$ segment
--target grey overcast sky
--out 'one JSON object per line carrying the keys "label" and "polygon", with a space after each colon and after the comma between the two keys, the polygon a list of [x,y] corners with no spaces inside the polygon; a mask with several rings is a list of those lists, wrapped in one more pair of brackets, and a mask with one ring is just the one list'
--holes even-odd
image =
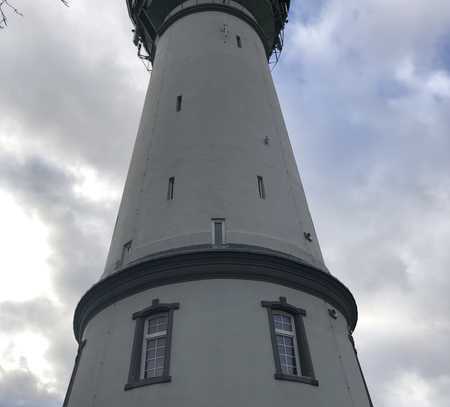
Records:
{"label": "grey overcast sky", "polygon": [[[376,407],[450,407],[450,297],[450,1],[444,0],[294,0],[286,37],[286,48],[274,77],[313,216],[329,270],[351,288],[359,304],[360,318],[356,333],[357,347]],[[124,0],[73,0],[69,9],[54,0],[13,0],[25,17],[10,15],[9,28],[0,31],[0,250],[0,407],[60,407],[77,351],[71,326],[74,307],[84,291],[99,278],[103,268],[149,76],[136,56]]]}

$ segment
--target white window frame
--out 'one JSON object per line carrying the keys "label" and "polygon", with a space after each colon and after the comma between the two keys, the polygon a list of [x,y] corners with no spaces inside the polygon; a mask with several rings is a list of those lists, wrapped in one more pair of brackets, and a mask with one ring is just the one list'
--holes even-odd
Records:
{"label": "white window frame", "polygon": [[[147,344],[147,340],[157,339],[165,337],[166,339],[166,347],[164,357],[164,364],[166,363],[168,342],[168,331],[169,317],[167,313],[159,313],[151,316],[147,318],[144,325],[144,329],[142,345],[141,354],[141,364],[140,379],[142,380],[151,378],[160,377],[160,376],[145,377],[145,364],[146,360]],[[167,319],[166,330],[156,332],[151,334],[148,333],[148,328],[151,320],[157,319],[163,316]],[[163,377],[165,368],[163,367]]]}
{"label": "white window frame", "polygon": [[[275,332],[275,336],[278,335],[286,336],[292,338],[293,341],[297,374],[289,373],[284,374],[291,374],[297,376],[302,376],[300,363],[299,356],[298,341],[297,337],[296,330],[295,318],[289,313],[284,311],[274,310],[272,314],[274,330]],[[276,328],[274,319],[275,315],[280,315],[288,317],[290,320],[292,328],[292,331],[287,331],[277,328]],[[281,360],[281,356],[277,348],[277,352],[279,360],[280,366],[282,365]]]}

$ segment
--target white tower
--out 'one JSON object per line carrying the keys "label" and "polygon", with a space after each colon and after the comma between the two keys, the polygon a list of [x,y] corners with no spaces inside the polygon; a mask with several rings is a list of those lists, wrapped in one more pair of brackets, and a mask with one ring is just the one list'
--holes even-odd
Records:
{"label": "white tower", "polygon": [[74,330],[80,346],[64,406],[75,407],[140,407],[145,405],[196,407],[300,405],[310,407],[368,407],[372,405],[350,336],[357,322],[357,307],[349,290],[328,272],[324,264],[267,62],[281,51],[283,29],[289,10],[290,0],[127,0],[130,15],[136,27],[135,44],[146,49],[154,67],[104,274],[99,282],[84,295],[75,311]]}

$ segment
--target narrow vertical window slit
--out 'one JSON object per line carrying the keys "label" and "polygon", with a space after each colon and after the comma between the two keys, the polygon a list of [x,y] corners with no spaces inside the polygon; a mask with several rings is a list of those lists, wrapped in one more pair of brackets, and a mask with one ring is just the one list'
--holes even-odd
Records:
{"label": "narrow vertical window slit", "polygon": [[213,237],[212,235],[214,245],[222,245],[224,244],[225,228],[225,220],[223,219],[212,219],[212,223],[213,229],[212,234],[213,232]]}
{"label": "narrow vertical window slit", "polygon": [[257,182],[259,198],[261,199],[265,199],[266,198],[266,194],[265,190],[264,181],[262,176],[257,176]]}
{"label": "narrow vertical window slit", "polygon": [[176,106],[176,110],[177,112],[181,111],[182,107],[182,95],[178,95],[177,97]]}
{"label": "narrow vertical window slit", "polygon": [[237,47],[240,48],[242,48],[242,41],[240,36],[238,36],[240,35],[236,36]]}
{"label": "narrow vertical window slit", "polygon": [[170,177],[172,178],[169,178],[168,190],[167,195],[167,200],[173,200],[174,198],[174,187],[175,177]]}

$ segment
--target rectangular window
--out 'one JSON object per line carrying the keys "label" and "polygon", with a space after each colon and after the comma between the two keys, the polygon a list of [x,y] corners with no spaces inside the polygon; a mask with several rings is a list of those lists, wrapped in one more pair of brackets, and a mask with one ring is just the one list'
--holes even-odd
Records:
{"label": "rectangular window", "polygon": [[168,382],[172,379],[169,374],[172,330],[173,322],[173,311],[179,308],[179,303],[167,304],[160,303],[158,299],[154,299],[150,307],[133,314],[133,319],[136,321],[135,330],[128,381],[125,390],[129,390],[134,388],[152,384]]}
{"label": "rectangular window", "polygon": [[178,95],[180,96],[177,96],[176,109],[177,112],[181,111],[182,105],[182,95]]}
{"label": "rectangular window", "polygon": [[212,219],[212,223],[213,229],[212,231],[213,235],[213,244],[216,245],[220,245],[224,244],[225,240],[225,219]]}
{"label": "rectangular window", "polygon": [[261,176],[257,176],[257,182],[259,198],[261,199],[265,199],[266,197],[264,182],[263,177]]}
{"label": "rectangular window", "polygon": [[167,313],[152,316],[147,320],[145,325],[142,356],[141,371],[141,379],[160,377],[164,375],[164,369],[167,345],[168,321],[168,316]]}
{"label": "rectangular window", "polygon": [[269,322],[275,365],[275,379],[294,381],[312,385],[318,386],[318,381],[316,380],[313,367],[304,325],[303,318],[307,313],[303,310],[287,303],[286,298],[280,297],[280,302],[274,302],[262,301],[262,306],[268,309]]}
{"label": "rectangular window", "polygon": [[242,48],[242,41],[240,36],[238,36],[240,35],[236,36],[236,40],[238,48]]}
{"label": "rectangular window", "polygon": [[286,313],[279,311],[274,311],[272,315],[276,338],[279,359],[282,373],[290,375],[298,375],[299,369],[297,342],[295,331],[295,324],[292,316]]}
{"label": "rectangular window", "polygon": [[169,178],[168,189],[167,196],[167,200],[173,200],[174,198],[174,187],[175,177],[171,177]]}

